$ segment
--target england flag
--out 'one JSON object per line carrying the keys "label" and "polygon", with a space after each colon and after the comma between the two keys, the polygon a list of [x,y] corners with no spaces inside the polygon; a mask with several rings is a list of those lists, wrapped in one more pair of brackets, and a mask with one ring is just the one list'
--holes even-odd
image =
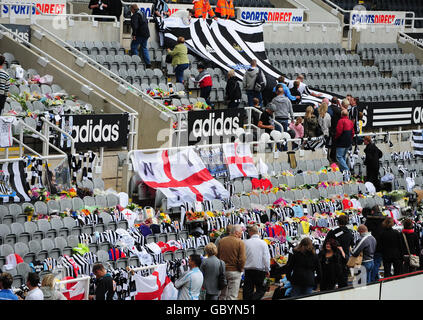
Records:
{"label": "england flag", "polygon": [[192,148],[188,148],[170,155],[168,150],[148,154],[141,151],[136,151],[132,159],[134,166],[134,170],[137,171],[144,183],[152,188],[160,190],[166,196],[168,208],[177,207],[187,203],[192,203],[199,201],[229,198],[229,193],[220,182],[213,178],[201,159]]}
{"label": "england flag", "polygon": [[167,275],[166,270],[166,264],[162,264],[157,266],[156,270],[150,275],[146,277],[136,274],[132,277],[134,278],[136,287],[135,300],[177,300],[178,290],[174,286],[170,279]]}
{"label": "england flag", "polygon": [[250,146],[247,144],[232,143],[234,144],[227,144],[223,145],[224,157],[229,170],[230,178],[231,179],[242,177],[251,177],[258,178],[258,172],[251,154]]}

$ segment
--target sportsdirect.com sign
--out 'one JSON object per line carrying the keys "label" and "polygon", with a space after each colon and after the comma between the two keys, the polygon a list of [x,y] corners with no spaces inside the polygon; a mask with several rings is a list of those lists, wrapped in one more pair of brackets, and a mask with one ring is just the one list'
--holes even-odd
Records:
{"label": "sportsdirect.com sign", "polygon": [[294,9],[272,8],[253,8],[241,7],[238,11],[238,18],[242,20],[249,21],[262,21],[274,23],[284,23],[299,22],[303,22],[304,10],[300,9]]}
{"label": "sportsdirect.com sign", "polygon": [[43,15],[41,14],[49,15],[53,15],[66,14],[66,0],[33,0],[32,3],[34,3],[36,7],[30,6],[28,4],[16,5],[19,1],[13,0],[3,0],[2,3],[14,3],[9,5],[1,5],[1,17],[6,17],[13,16],[17,18],[25,18],[30,16],[28,15]]}
{"label": "sportsdirect.com sign", "polygon": [[350,22],[351,26],[376,25],[404,26],[405,22],[405,12],[392,12],[370,11],[352,11]]}

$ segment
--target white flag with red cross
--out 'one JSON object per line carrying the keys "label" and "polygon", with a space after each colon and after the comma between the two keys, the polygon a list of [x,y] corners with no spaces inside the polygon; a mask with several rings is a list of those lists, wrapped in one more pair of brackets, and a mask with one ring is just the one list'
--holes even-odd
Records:
{"label": "white flag with red cross", "polygon": [[188,148],[170,155],[168,150],[148,154],[141,151],[136,151],[133,158],[134,170],[137,171],[144,183],[152,188],[160,190],[166,196],[168,208],[180,206],[187,202],[192,203],[199,201],[229,198],[229,193],[220,182],[213,178],[201,159],[192,148]]}
{"label": "white flag with red cross", "polygon": [[254,162],[250,148],[251,147],[247,144],[232,143],[223,145],[224,157],[229,170],[230,178],[231,179],[242,177],[251,177],[258,178],[258,172]]}

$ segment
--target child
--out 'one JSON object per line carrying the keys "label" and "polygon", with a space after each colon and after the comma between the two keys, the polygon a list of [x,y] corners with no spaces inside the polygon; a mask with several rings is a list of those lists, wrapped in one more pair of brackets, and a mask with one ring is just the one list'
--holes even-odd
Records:
{"label": "child", "polygon": [[210,97],[210,95],[212,87],[212,78],[208,72],[206,70],[204,65],[200,64],[199,64],[197,68],[199,73],[195,79],[194,78],[194,82],[197,84],[198,82],[200,89],[200,97],[204,98],[207,104],[211,106]]}
{"label": "child", "polygon": [[303,118],[301,117],[297,117],[295,123],[293,122],[290,123],[289,128],[295,132],[295,139],[303,138],[304,134],[304,128],[302,124],[303,120]]}

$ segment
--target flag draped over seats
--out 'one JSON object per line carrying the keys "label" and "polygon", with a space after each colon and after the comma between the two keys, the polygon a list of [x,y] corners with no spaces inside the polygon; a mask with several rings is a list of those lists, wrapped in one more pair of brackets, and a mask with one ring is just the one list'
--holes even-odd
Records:
{"label": "flag draped over seats", "polygon": [[413,142],[413,146],[414,154],[417,156],[423,156],[423,130],[413,130],[413,136],[412,140]]}
{"label": "flag draped over seats", "polygon": [[[66,291],[62,292],[65,297],[69,300],[83,300],[85,295],[85,291],[84,282],[82,281],[78,281],[76,282],[66,283]],[[67,280],[74,279],[73,277],[66,277],[62,280]]]}
{"label": "flag draped over seats", "polygon": [[[242,79],[246,70],[250,67],[251,60],[255,59],[259,68],[264,72],[269,83],[275,83],[275,80],[284,73],[272,66],[266,55],[264,42],[263,29],[263,22],[247,22],[240,20],[231,20],[219,19],[216,21],[212,19],[201,19],[193,18],[189,21],[179,17],[170,17],[164,20],[165,35],[166,47],[172,47],[176,44],[177,38],[181,36],[185,38],[185,43],[190,51],[204,59],[212,62],[227,71],[234,68],[237,78]],[[310,95],[304,95],[302,99],[302,103],[311,103],[316,104],[320,102],[322,98],[317,98]],[[332,95],[326,93],[322,93],[324,97],[331,99]],[[317,94],[322,92],[315,91]]]}
{"label": "flag draped over seats", "polygon": [[169,278],[166,273],[166,264],[160,264],[152,274],[146,277],[141,276],[138,274],[134,274],[133,279],[135,280],[136,288],[135,300],[176,300],[178,292]]}
{"label": "flag draped over seats", "polygon": [[251,177],[258,178],[258,172],[251,154],[250,146],[247,144],[231,143],[233,144],[225,144],[223,147],[224,155],[226,163],[227,163],[231,179],[242,177]]}
{"label": "flag draped over seats", "polygon": [[166,196],[167,200],[168,208],[180,206],[187,202],[191,203],[199,201],[229,198],[229,193],[220,182],[213,178],[205,166],[201,159],[192,148],[188,148],[170,155],[167,150],[149,154],[140,151],[136,151],[133,158],[134,170],[137,171],[144,183],[153,188],[159,190]]}
{"label": "flag draped over seats", "polygon": [[0,203],[21,202],[27,202],[31,200],[27,192],[29,191],[30,187],[26,179],[26,174],[24,161],[16,161],[14,162],[7,162],[0,164]]}

